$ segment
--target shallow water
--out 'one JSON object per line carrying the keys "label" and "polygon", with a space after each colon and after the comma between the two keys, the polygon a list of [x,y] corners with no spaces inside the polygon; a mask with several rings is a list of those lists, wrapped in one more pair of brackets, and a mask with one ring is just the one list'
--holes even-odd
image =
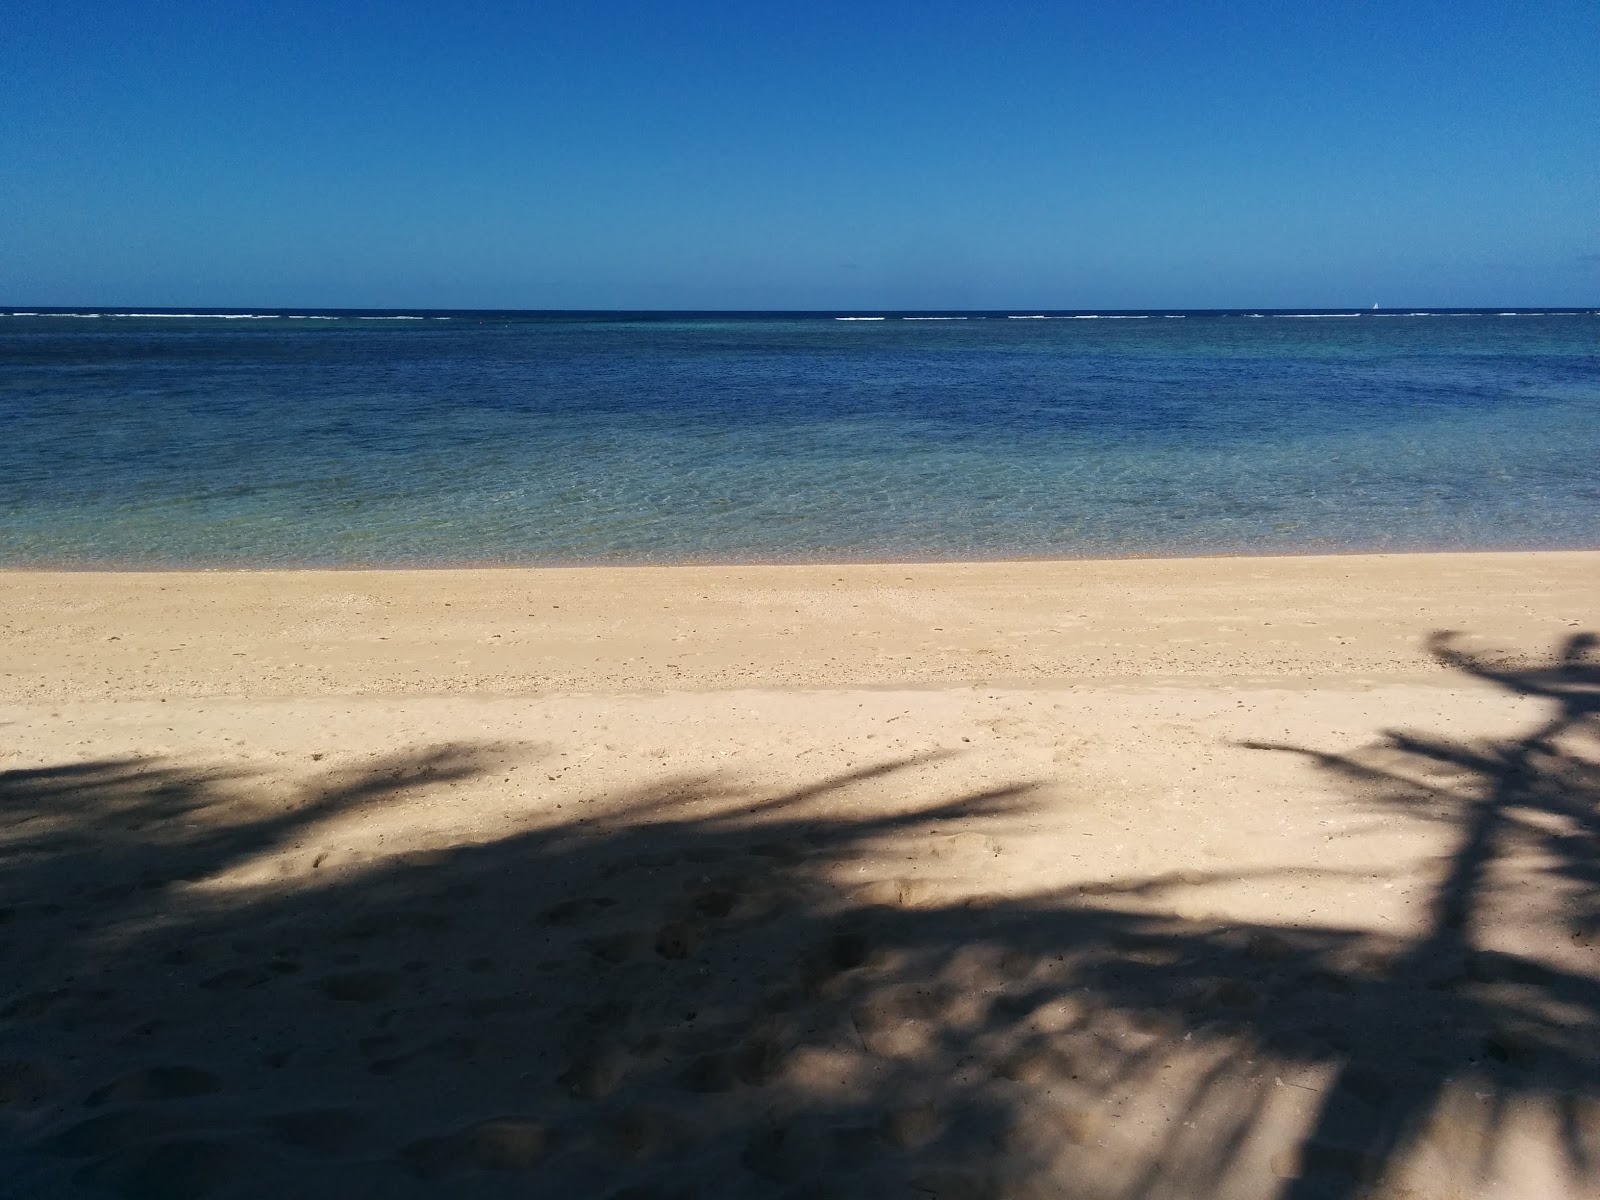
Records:
{"label": "shallow water", "polygon": [[493,563],[1071,556],[1600,546],[1600,314],[1372,314],[1310,320],[1285,314],[1201,313],[1133,319],[1007,319],[1024,311],[958,320],[837,320],[834,315],[649,318],[519,314],[261,314],[260,319],[0,314],[0,548],[0,563],[150,565]]}

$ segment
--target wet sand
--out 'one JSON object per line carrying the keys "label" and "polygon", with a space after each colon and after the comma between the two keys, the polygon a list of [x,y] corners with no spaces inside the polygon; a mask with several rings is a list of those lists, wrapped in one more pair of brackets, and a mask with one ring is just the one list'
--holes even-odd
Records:
{"label": "wet sand", "polygon": [[1600,1194],[1600,718],[1600,553],[884,566],[174,574],[0,573],[0,1158],[0,1196],[361,1195],[1128,1197],[1580,1196]]}

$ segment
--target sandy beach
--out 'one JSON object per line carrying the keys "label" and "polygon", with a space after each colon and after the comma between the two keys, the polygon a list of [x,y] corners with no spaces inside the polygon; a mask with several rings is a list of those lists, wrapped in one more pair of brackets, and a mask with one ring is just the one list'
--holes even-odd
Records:
{"label": "sandy beach", "polygon": [[1032,1197],[1578,1197],[1600,1192],[1600,552],[978,564],[196,573],[0,572],[0,1196]]}

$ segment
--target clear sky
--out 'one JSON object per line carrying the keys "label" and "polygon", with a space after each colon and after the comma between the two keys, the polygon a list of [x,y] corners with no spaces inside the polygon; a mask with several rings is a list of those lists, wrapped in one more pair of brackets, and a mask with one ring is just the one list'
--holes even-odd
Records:
{"label": "clear sky", "polygon": [[326,0],[0,0],[0,304],[739,308],[1600,305],[1600,3],[1590,0],[1056,2],[552,3]]}

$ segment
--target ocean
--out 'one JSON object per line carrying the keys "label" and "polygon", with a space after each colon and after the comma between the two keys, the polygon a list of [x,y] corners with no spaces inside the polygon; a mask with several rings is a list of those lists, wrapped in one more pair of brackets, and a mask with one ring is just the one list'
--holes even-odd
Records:
{"label": "ocean", "polygon": [[230,311],[0,310],[0,565],[149,567],[334,566],[977,559],[1600,547],[1600,312],[1433,311],[813,314]]}

